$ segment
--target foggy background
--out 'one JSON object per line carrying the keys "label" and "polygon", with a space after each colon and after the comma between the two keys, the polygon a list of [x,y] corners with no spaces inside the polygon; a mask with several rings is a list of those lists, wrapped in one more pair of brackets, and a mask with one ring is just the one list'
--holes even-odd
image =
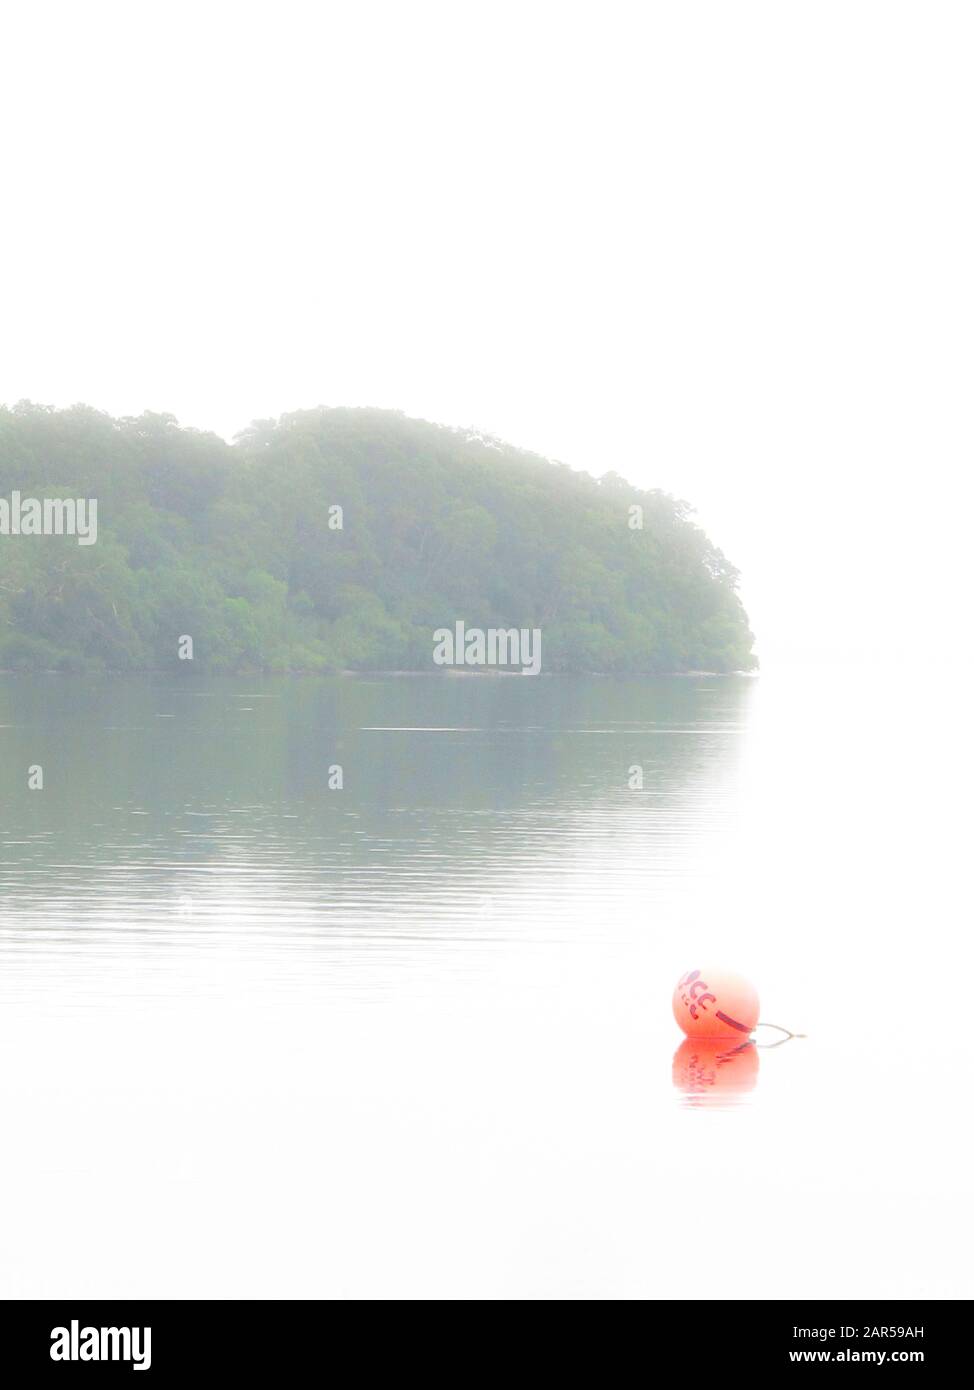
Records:
{"label": "foggy background", "polygon": [[765,666],[779,659],[932,663],[966,657],[972,293],[971,8],[957,3],[550,4],[542,3],[171,4],[166,3],[5,6],[4,15],[1,399],[88,404],[116,414],[160,410],[230,438],[253,419],[318,404],[373,404],[489,432],[596,474],[610,469],[689,499],[714,539],[743,571],[742,590]]}

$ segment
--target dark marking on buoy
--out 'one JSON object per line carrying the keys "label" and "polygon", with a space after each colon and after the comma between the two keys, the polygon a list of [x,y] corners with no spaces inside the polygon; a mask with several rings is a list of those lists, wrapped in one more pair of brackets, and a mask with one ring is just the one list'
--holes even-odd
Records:
{"label": "dark marking on buoy", "polygon": [[716,1011],[716,1017],[728,1025],[744,1033],[750,1033],[751,1029],[745,1025],[733,1019],[720,1010]]}

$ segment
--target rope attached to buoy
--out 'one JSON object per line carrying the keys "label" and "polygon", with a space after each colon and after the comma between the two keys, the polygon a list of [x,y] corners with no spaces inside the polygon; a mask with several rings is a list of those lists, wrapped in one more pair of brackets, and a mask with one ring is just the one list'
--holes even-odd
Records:
{"label": "rope attached to buoy", "polygon": [[769,1049],[778,1047],[794,1039],[807,1039],[807,1034],[794,1032],[779,1025],[761,1020],[755,1027],[755,1031],[759,1028],[771,1028],[786,1035],[773,1043],[763,1043],[754,1042],[754,1046]]}

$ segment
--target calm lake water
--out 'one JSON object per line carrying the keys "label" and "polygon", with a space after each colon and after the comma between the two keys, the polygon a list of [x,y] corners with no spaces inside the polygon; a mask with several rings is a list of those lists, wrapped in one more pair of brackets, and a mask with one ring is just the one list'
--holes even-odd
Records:
{"label": "calm lake water", "polygon": [[[960,920],[967,832],[952,814],[963,692],[874,675],[778,673],[755,679],[440,678],[266,679],[0,677],[0,1204],[0,1296],[262,1297],[327,1296],[969,1297],[969,936]],[[744,971],[759,985],[763,1017],[811,1036],[726,1063],[681,1055],[669,997],[681,972],[711,961]],[[43,790],[28,790],[28,767],[43,768]]]}

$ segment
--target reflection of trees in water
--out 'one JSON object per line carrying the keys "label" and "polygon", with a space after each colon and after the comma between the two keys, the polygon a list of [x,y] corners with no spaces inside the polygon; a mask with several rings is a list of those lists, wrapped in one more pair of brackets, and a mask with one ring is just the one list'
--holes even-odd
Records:
{"label": "reflection of trees in water", "polygon": [[[0,831],[5,840],[40,837],[30,853],[15,846],[4,851],[8,866],[22,857],[56,858],[69,850],[99,863],[163,857],[184,864],[253,857],[265,846],[286,847],[287,857],[315,862],[336,854],[346,865],[384,854],[387,862],[469,859],[472,853],[516,853],[519,832],[546,843],[554,855],[567,840],[607,827],[646,834],[642,811],[677,814],[700,786],[711,788],[732,770],[751,686],[749,679],[456,678],[452,677],[278,680],[13,677],[0,680],[0,725],[3,802]],[[45,791],[28,793],[25,770],[33,762],[45,767]],[[337,763],[344,769],[344,790],[328,791],[328,768]],[[635,763],[644,769],[643,791],[628,790],[627,771]]]}

